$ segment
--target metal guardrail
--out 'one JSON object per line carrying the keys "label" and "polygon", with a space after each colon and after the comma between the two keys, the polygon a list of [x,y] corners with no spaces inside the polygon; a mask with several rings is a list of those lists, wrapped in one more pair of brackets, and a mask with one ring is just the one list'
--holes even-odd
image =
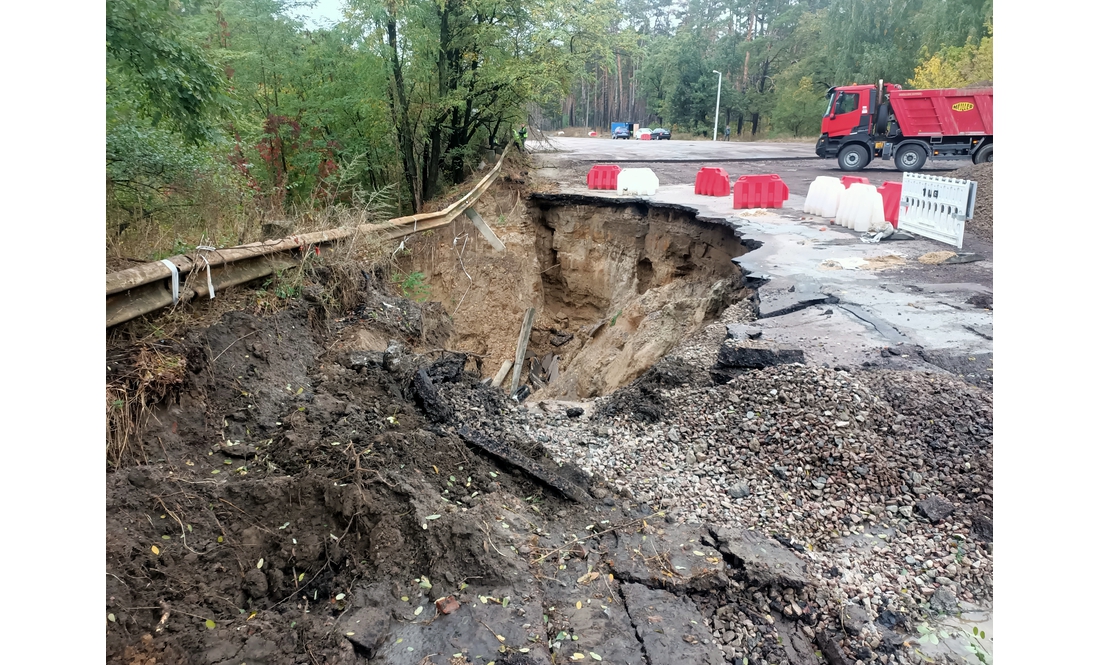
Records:
{"label": "metal guardrail", "polygon": [[462,198],[440,211],[400,217],[380,223],[333,229],[221,249],[199,250],[192,254],[174,256],[159,262],[151,262],[106,275],[106,327],[110,327],[174,304],[189,301],[197,296],[208,296],[212,287],[215,292],[269,275],[279,270],[299,264],[306,252],[313,251],[319,254],[334,243],[361,234],[384,240],[393,240],[449,224],[465,212],[496,180],[511,144],[504,149],[495,166]]}

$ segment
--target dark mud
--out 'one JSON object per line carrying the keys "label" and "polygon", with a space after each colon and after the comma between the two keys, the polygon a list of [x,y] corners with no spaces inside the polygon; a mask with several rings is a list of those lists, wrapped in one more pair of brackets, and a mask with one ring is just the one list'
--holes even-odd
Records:
{"label": "dark mud", "polygon": [[[530,432],[526,409],[476,378],[476,357],[444,351],[448,321],[424,307],[385,292],[365,278],[359,304],[347,318],[331,319],[319,301],[304,301],[269,316],[232,311],[214,325],[163,344],[181,359],[127,462],[107,472],[106,567],[107,661],[120,663],[269,664],[332,663],[549,664],[578,660],[659,665],[685,662],[817,663],[809,635],[838,630],[819,591],[800,576],[800,556],[765,538],[762,550],[782,553],[762,562],[736,550],[745,537],[684,524],[595,483],[577,468],[554,462]],[[657,419],[669,408],[659,394],[670,387],[709,384],[709,376],[664,359],[620,395],[617,408]],[[384,349],[335,348],[335,339],[363,331],[392,340]],[[733,630],[736,622],[758,637],[719,646],[711,631]],[[108,357],[131,358],[133,349],[113,349]],[[935,403],[909,406],[937,413]]]}

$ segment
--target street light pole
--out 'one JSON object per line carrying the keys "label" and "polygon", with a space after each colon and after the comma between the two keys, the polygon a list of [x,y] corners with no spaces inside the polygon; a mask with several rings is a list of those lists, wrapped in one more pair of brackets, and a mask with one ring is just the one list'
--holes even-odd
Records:
{"label": "street light pole", "polygon": [[712,70],[712,73],[718,74],[718,90],[716,100],[715,119],[713,141],[716,141],[718,124],[718,117],[720,101],[721,87],[722,73],[716,70]]}

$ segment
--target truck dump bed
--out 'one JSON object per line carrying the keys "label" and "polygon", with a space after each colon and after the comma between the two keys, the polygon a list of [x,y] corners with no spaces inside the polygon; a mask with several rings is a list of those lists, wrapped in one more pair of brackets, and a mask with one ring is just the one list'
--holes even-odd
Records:
{"label": "truck dump bed", "polygon": [[972,89],[900,90],[890,86],[889,97],[891,108],[903,135],[908,137],[927,136],[981,136],[993,134],[993,88]]}

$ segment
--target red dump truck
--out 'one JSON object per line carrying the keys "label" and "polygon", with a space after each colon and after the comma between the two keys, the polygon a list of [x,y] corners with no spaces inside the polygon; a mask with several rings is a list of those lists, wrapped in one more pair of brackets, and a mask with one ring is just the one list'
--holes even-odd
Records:
{"label": "red dump truck", "polygon": [[976,163],[991,162],[993,157],[993,88],[918,90],[904,90],[895,84],[884,84],[880,81],[878,85],[866,85],[835,87],[828,91],[828,105],[822,119],[821,134],[816,146],[816,154],[823,158],[837,158],[842,171],[860,171],[874,158],[893,159],[900,171],[919,171],[928,159],[968,159]]}

